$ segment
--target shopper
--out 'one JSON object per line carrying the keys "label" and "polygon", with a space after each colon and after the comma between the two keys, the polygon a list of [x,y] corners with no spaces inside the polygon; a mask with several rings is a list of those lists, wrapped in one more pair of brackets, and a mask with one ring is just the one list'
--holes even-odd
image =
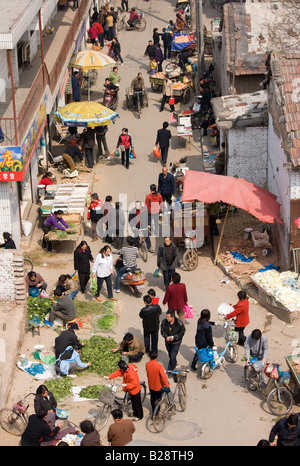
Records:
{"label": "shopper", "polygon": [[[171,136],[171,131],[168,129],[169,123],[165,121],[162,128],[157,131],[157,135],[155,145],[160,147],[162,164],[166,167],[167,162],[168,152],[172,135]],[[173,179],[173,174],[172,177]]]}
{"label": "shopper", "polygon": [[134,417],[131,419],[134,421],[140,421],[143,417],[143,408],[141,400],[141,388],[139,378],[137,373],[138,369],[135,364],[128,364],[124,361],[120,360],[118,364],[119,368],[114,372],[107,377],[104,377],[110,380],[119,377],[123,377],[123,384],[122,384],[124,392],[128,391],[130,399],[132,404],[133,414]]}
{"label": "shopper", "polygon": [[116,150],[119,146],[121,153],[122,166],[124,163],[126,168],[129,169],[129,155],[130,151],[133,147],[132,137],[131,136],[128,132],[128,128],[123,128],[121,134],[120,133],[117,143],[116,148]]}
{"label": "shopper", "polygon": [[73,97],[73,101],[78,102],[80,102],[81,99],[80,90],[79,74],[78,71],[74,71],[74,72],[71,78],[72,89]]}
{"label": "shopper", "polygon": [[95,127],[95,132],[98,149],[98,160],[102,159],[104,155],[106,160],[110,160],[110,154],[109,149],[107,144],[106,135],[108,129],[107,125],[100,125],[102,126]]}
{"label": "shopper", "polygon": [[300,413],[295,414],[291,414],[287,417],[285,417],[276,422],[271,431],[269,437],[270,446],[275,446],[275,438],[277,437],[277,447],[287,446],[285,447],[292,446],[300,446],[300,424],[299,419]]}
{"label": "shopper", "polygon": [[98,222],[102,217],[102,211],[103,203],[99,198],[98,194],[94,192],[91,196],[91,201],[89,205],[87,217],[87,219],[91,221],[91,225],[93,237],[92,242],[97,241],[98,238],[97,231],[96,227]]}
{"label": "shopper", "polygon": [[265,363],[267,362],[268,350],[269,349],[267,337],[262,334],[261,330],[255,328],[247,338],[246,338],[244,346],[245,350],[246,363],[248,364],[251,358],[257,358]]}
{"label": "shopper", "polygon": [[91,265],[94,261],[93,254],[92,256],[91,250],[86,241],[82,240],[77,247],[74,252],[74,269],[78,276],[80,288],[81,293],[85,294],[87,284],[90,278],[90,273]]}
{"label": "shopper", "polygon": [[164,46],[164,59],[171,59],[171,51],[173,38],[171,32],[169,31],[165,28],[162,29],[162,34],[161,38]]}
{"label": "shopper", "polygon": [[127,444],[132,441],[134,433],[136,429],[133,423],[130,419],[123,419],[123,412],[119,409],[111,410],[111,414],[114,420],[114,423],[110,425],[107,435],[107,439],[111,446],[115,447],[119,446],[123,446]]}
{"label": "shopper", "polygon": [[185,324],[185,318],[184,307],[186,303],[187,305],[188,300],[186,288],[185,284],[181,282],[181,277],[179,273],[175,272],[171,274],[171,284],[167,288],[163,301],[163,305],[167,305],[169,310],[173,310],[178,316],[178,317],[183,324]]}
{"label": "shopper", "polygon": [[164,109],[165,104],[168,100],[170,107],[170,111],[172,112],[176,111],[173,103],[170,103],[170,99],[173,98],[173,83],[170,79],[168,74],[165,74],[164,78],[163,87],[163,95],[159,111],[162,112]]}
{"label": "shopper", "polygon": [[117,300],[113,297],[112,284],[112,276],[114,272],[113,259],[111,252],[111,246],[105,245],[100,251],[95,260],[92,271],[92,276],[97,278],[97,288],[96,297],[97,301],[101,302],[100,294],[102,287],[104,280],[107,286],[108,300]]}
{"label": "shopper", "polygon": [[129,224],[134,236],[134,246],[139,247],[139,239],[140,233],[145,239],[146,246],[148,251],[152,253],[153,251],[151,244],[150,234],[149,229],[149,225],[148,210],[140,201],[136,201],[135,206],[129,213]]}
{"label": "shopper", "polygon": [[150,184],[150,193],[146,197],[145,201],[145,205],[148,211],[148,224],[150,228],[151,234],[156,237],[160,236],[159,235],[159,216],[162,206],[163,200],[161,194],[157,192],[156,184]]}
{"label": "shopper", "polygon": [[245,291],[239,291],[237,294],[239,299],[238,303],[232,307],[235,309],[230,313],[225,316],[226,319],[230,319],[236,316],[235,326],[235,330],[239,333],[239,337],[238,344],[243,346],[246,339],[244,332],[245,327],[249,324],[249,300],[247,296]]}
{"label": "shopper", "polygon": [[53,291],[58,290],[62,291],[63,295],[67,296],[73,300],[75,300],[74,299],[78,293],[79,289],[78,288],[78,283],[68,274],[64,274],[60,275]]}
{"label": "shopper", "polygon": [[172,371],[176,368],[177,360],[177,355],[179,351],[182,340],[185,333],[185,327],[180,320],[175,317],[175,313],[169,309],[166,314],[166,318],[162,321],[161,326],[161,335],[165,340],[165,344],[169,357],[168,367],[168,371]]}
{"label": "shopper", "polygon": [[28,423],[21,437],[21,441],[20,442],[21,446],[39,446],[42,441],[52,440],[59,432],[63,425],[62,421],[59,421],[54,429],[51,428],[45,420],[48,414],[48,409],[45,407],[40,409],[38,414],[33,414],[29,416]]}
{"label": "shopper", "polygon": [[87,166],[91,169],[93,169],[94,165],[94,157],[93,150],[95,146],[95,131],[94,127],[90,127],[92,128],[86,128],[81,135],[80,140],[83,144],[85,152],[86,162],[87,160]]}
{"label": "shopper", "polygon": [[125,215],[122,209],[122,205],[119,201],[115,203],[115,208],[110,211],[108,227],[109,231],[109,235],[113,240],[115,249],[122,249],[125,233],[125,226],[126,222]]}
{"label": "shopper", "polygon": [[[208,347],[212,349],[214,343],[212,333],[212,326],[216,324],[210,320],[211,315],[209,309],[203,309],[198,320],[197,325],[197,329],[195,337],[195,345],[198,350],[204,348]],[[191,365],[191,370],[196,370],[196,366],[198,361],[198,356],[196,352]]]}
{"label": "shopper", "polygon": [[178,250],[177,245],[173,244],[170,237],[165,237],[163,245],[159,246],[157,254],[157,267],[163,272],[165,291],[169,285],[171,280],[171,276],[180,265]]}
{"label": "shopper", "polygon": [[161,399],[162,393],[161,389],[165,387],[169,389],[170,385],[162,364],[157,361],[157,352],[150,351],[149,355],[150,359],[146,364],[146,370],[148,382],[148,385],[150,393],[150,400],[152,411],[151,419],[154,413],[156,403]]}
{"label": "shopper", "polygon": [[158,338],[159,332],[160,316],[162,312],[161,307],[157,305],[152,304],[152,299],[150,295],[145,295],[143,299],[144,303],[144,307],[140,311],[139,316],[142,320],[143,329],[144,335],[144,342],[146,354],[150,352],[150,350],[156,353],[158,352]]}
{"label": "shopper", "polygon": [[170,206],[172,202],[172,195],[174,194],[175,190],[174,178],[173,174],[169,173],[167,168],[165,165],[162,169],[162,171],[159,175],[158,180],[158,191],[161,195],[164,203],[166,202]]}

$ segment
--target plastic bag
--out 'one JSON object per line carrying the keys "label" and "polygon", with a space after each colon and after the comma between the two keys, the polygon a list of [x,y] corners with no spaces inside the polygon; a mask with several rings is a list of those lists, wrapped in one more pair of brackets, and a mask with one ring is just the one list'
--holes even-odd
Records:
{"label": "plastic bag", "polygon": [[153,153],[154,157],[161,158],[161,152],[160,150],[156,145],[153,149]]}
{"label": "plastic bag", "polygon": [[225,316],[230,313],[234,311],[234,309],[230,304],[226,303],[222,303],[218,308],[218,312],[219,316]]}
{"label": "plastic bag", "polygon": [[32,223],[28,221],[22,220],[22,230],[25,236],[29,236],[31,234],[32,228]]}
{"label": "plastic bag", "polygon": [[112,152],[112,156],[119,157],[120,155],[120,153],[118,149],[116,149],[116,150]]}
{"label": "plastic bag", "polygon": [[34,288],[29,288],[28,290],[28,294],[32,297],[38,297],[40,294],[40,289],[37,287],[32,287]]}
{"label": "plastic bag", "polygon": [[194,318],[194,316],[193,307],[188,305],[187,302],[184,306],[184,310],[185,318]]}
{"label": "plastic bag", "polygon": [[155,278],[157,278],[161,276],[162,275],[159,268],[158,268],[154,271],[153,276]]}

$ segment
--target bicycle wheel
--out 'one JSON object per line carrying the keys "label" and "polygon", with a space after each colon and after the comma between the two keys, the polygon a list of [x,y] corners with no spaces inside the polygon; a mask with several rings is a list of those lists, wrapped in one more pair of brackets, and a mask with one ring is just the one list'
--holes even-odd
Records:
{"label": "bicycle wheel", "polygon": [[141,117],[141,106],[140,101],[138,96],[137,101],[137,115],[140,120]]}
{"label": "bicycle wheel", "polygon": [[186,269],[190,271],[195,270],[198,264],[198,256],[197,251],[193,248],[191,249],[187,249],[183,255],[183,264]]}
{"label": "bicycle wheel", "polygon": [[157,432],[161,432],[164,428],[167,422],[168,416],[168,414],[169,404],[166,398],[161,398],[161,399],[156,405],[154,412],[152,421],[153,423],[154,428]]}
{"label": "bicycle wheel", "polygon": [[122,20],[118,21],[117,26],[117,31],[120,31],[124,29],[125,27],[125,23],[124,19],[120,19]]}
{"label": "bicycle wheel", "polygon": [[147,262],[148,256],[148,251],[145,241],[144,237],[141,242],[140,249],[140,253],[142,258],[144,262]]}
{"label": "bicycle wheel", "polygon": [[94,425],[95,429],[99,431],[100,430],[105,426],[109,418],[110,413],[112,409],[112,406],[110,405],[103,404],[103,405],[99,410],[95,418]]}
{"label": "bicycle wheel", "polygon": [[237,345],[230,345],[228,349],[229,358],[230,362],[235,363],[237,362],[238,356],[238,350],[236,346]]}
{"label": "bicycle wheel", "polygon": [[208,363],[204,363],[201,369],[201,376],[203,379],[207,379],[210,378],[213,372],[211,369],[209,364]]}
{"label": "bicycle wheel", "polygon": [[252,365],[246,365],[244,369],[244,377],[247,388],[251,391],[256,391],[257,389],[258,384],[259,380],[259,375],[255,370]]}
{"label": "bicycle wheel", "polygon": [[287,388],[279,386],[273,389],[269,394],[267,400],[268,407],[271,413],[275,415],[282,416],[286,415],[291,409],[293,405],[293,396]]}
{"label": "bicycle wheel", "polygon": [[139,384],[141,385],[141,400],[142,404],[144,403],[146,396],[146,387],[145,383],[143,383]]}
{"label": "bicycle wheel", "polygon": [[146,26],[146,22],[145,19],[142,18],[135,23],[135,28],[139,31],[141,32],[145,30]]}
{"label": "bicycle wheel", "polygon": [[28,258],[24,258],[24,269],[25,275],[26,275],[33,270],[33,265],[32,261]]}
{"label": "bicycle wheel", "polygon": [[187,406],[187,394],[186,387],[185,383],[179,383],[178,386],[178,400],[180,407],[182,411],[185,411]]}
{"label": "bicycle wheel", "polygon": [[0,424],[3,429],[9,433],[16,436],[21,436],[23,433],[26,427],[27,423],[27,417],[24,417],[18,413],[14,412],[13,410],[8,408],[5,408],[0,411]]}

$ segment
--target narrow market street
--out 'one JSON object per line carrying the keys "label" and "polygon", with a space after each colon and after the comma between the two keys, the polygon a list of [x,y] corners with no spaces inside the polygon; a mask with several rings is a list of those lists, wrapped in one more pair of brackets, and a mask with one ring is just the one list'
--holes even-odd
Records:
{"label": "narrow market street", "polygon": [[[118,118],[115,123],[108,126],[107,141],[111,152],[116,148],[118,137],[123,127],[127,127],[132,137],[137,158],[130,161],[129,171],[122,165],[119,157],[97,163],[92,174],[88,175],[91,192],[97,193],[103,202],[107,195],[111,195],[114,203],[120,201],[130,209],[136,200],[145,201],[151,183],[156,184],[163,165],[152,154],[157,130],[161,128],[164,121],[169,121],[169,104],[159,113],[161,94],[152,91],[147,73],[149,59],[143,55],[155,27],[161,30],[175,15],[173,0],[153,0],[149,2],[137,0],[134,5],[136,9],[144,11],[147,26],[144,32],[122,30],[118,35],[124,64],[118,67],[122,78],[119,91]],[[179,447],[198,446],[255,446],[261,438],[268,438],[270,430],[277,419],[269,413],[264,398],[260,393],[248,391],[244,381],[244,349],[238,346],[238,362],[233,364],[226,361],[224,368],[218,369],[209,380],[201,380],[199,371],[189,371],[187,378],[187,408],[185,412],[178,411],[160,435],[154,431],[150,417],[150,403],[148,393],[144,406],[144,419],[136,424],[134,440],[151,442],[159,445]],[[189,304],[194,307],[195,318],[186,320],[186,330],[178,357],[178,364],[189,367],[193,358],[197,321],[203,308],[210,309],[212,321],[218,321],[217,309],[221,303],[237,304],[239,287],[234,281],[224,277],[223,271],[213,263],[212,245],[210,243],[200,249],[198,266],[195,271],[178,270],[182,282],[186,284]],[[300,325],[297,319],[291,324],[284,322],[250,298],[250,324],[244,332],[248,336],[254,328],[259,328],[266,336],[269,343],[269,361],[281,364],[286,371],[285,357],[297,348]],[[60,274],[74,274],[72,246],[59,245],[50,253],[41,248],[41,229],[36,227],[26,254],[40,258],[34,270],[42,275],[48,284],[48,290],[52,290]],[[112,336],[118,343],[127,331],[143,339],[142,324],[138,314],[143,305],[143,299],[122,288],[118,295],[119,315],[115,329],[103,334]],[[170,124],[172,140],[168,158],[168,164],[187,156],[187,166],[194,170],[200,170],[203,162],[201,154],[200,135],[196,130],[191,141],[178,141],[175,125]],[[152,238],[153,254],[149,254],[146,264],[140,258],[137,263],[146,274],[145,294],[150,287],[155,289],[163,311],[162,320],[168,307],[162,305],[164,293],[163,279],[152,277],[157,265],[157,248],[163,242],[163,238]],[[141,71],[144,77],[150,105],[143,109],[140,120],[125,104],[125,93],[132,80]],[[95,403],[91,401],[74,402],[71,396],[64,400],[63,405],[70,413],[69,419],[76,425],[95,414]],[[42,327],[39,335],[26,334],[20,353],[31,354],[34,345],[42,344],[51,352],[56,333],[53,329]],[[11,402],[36,389],[40,383],[24,372],[17,369],[9,398]],[[91,88],[91,100],[102,102],[104,80],[109,73],[109,69],[99,70],[97,84]],[[87,241],[95,258],[104,242],[100,239],[93,243],[91,230],[85,221],[83,239]],[[106,383],[93,375],[83,375],[72,381],[73,385]],[[220,351],[225,345],[222,327],[213,327],[213,338]],[[0,431],[0,445],[18,445],[19,438]],[[158,360],[167,368],[168,358],[163,340],[160,334]],[[205,3],[204,10],[205,22],[208,26],[217,12]],[[147,381],[145,366],[149,356],[145,355],[138,364],[140,379]],[[106,435],[112,418],[100,433],[102,444],[108,445]],[[188,105],[176,104],[176,111],[189,108],[194,102],[194,92]],[[88,291],[85,295],[78,294],[77,299],[90,301],[94,299]],[[82,328],[77,336],[90,337],[92,330]],[[211,149],[209,138],[205,136],[203,143],[207,150]],[[55,146],[55,152],[62,154],[62,146]],[[101,296],[107,296],[105,285]],[[84,93],[82,99],[88,98]],[[184,249],[180,249],[181,257]]]}

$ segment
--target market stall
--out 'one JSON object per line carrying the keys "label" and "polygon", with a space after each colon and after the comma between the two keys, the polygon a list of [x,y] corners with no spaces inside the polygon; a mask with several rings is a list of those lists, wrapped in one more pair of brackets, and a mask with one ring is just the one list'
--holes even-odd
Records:
{"label": "market stall", "polygon": [[63,218],[69,226],[70,230],[69,232],[61,230],[55,229],[48,232],[44,237],[52,242],[58,242],[73,241],[75,246],[82,234],[81,214],[77,213],[68,213],[64,214]]}
{"label": "market stall", "polygon": [[66,214],[79,214],[81,218],[83,218],[86,204],[86,200],[89,190],[89,183],[76,184],[70,183],[66,184],[48,185],[40,199],[41,205],[41,216],[47,216],[54,211],[61,210]]}

